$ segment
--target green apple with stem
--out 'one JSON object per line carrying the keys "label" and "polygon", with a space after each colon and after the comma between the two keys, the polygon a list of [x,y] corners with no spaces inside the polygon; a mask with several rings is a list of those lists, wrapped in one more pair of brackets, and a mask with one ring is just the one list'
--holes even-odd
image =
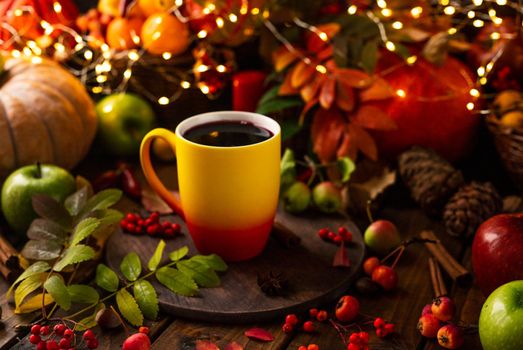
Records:
{"label": "green apple with stem", "polygon": [[398,229],[391,221],[385,220],[380,220],[374,221],[371,214],[370,207],[370,202],[367,205],[367,213],[371,223],[364,232],[364,242],[372,251],[381,256],[386,254],[401,244],[401,238]]}
{"label": "green apple with stem", "polygon": [[483,305],[479,320],[479,334],[481,343],[484,350],[519,350],[523,349],[523,280],[517,280],[502,285],[491,293]]}
{"label": "green apple with stem", "polygon": [[98,140],[104,150],[114,155],[125,156],[137,155],[142,140],[148,131],[152,129],[155,119],[154,112],[148,103],[140,97],[136,95],[128,93],[118,93],[107,96],[96,104],[96,111],[99,119]]}
{"label": "green apple with stem", "polygon": [[1,203],[2,211],[10,227],[18,233],[24,233],[37,216],[32,207],[32,197],[37,194],[46,194],[58,201],[63,202],[67,196],[75,191],[76,185],[74,177],[66,170],[57,166],[51,165],[42,165],[38,164],[25,166],[13,172],[5,181],[2,187],[1,196]]}

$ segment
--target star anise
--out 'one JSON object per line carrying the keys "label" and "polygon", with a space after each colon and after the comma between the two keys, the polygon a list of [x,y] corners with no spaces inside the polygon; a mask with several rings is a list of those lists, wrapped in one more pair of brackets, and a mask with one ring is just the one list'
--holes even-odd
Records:
{"label": "star anise", "polygon": [[280,296],[284,295],[288,292],[289,286],[289,281],[283,273],[270,271],[268,273],[258,274],[257,283],[263,293],[269,296]]}

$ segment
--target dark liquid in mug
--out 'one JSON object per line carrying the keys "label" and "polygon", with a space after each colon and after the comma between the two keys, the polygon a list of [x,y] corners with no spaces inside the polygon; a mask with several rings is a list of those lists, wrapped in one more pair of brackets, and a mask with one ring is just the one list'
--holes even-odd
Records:
{"label": "dark liquid in mug", "polygon": [[258,143],[267,140],[274,135],[268,130],[245,121],[220,121],[218,122],[213,122],[196,126],[186,131],[182,136],[188,140],[203,145],[221,147],[232,147],[249,145]]}

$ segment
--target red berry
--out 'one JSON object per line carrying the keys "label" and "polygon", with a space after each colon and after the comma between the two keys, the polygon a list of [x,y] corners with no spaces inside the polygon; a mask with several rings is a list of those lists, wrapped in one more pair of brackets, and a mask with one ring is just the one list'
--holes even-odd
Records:
{"label": "red berry", "polygon": [[304,331],[309,333],[314,332],[315,329],[314,324],[312,321],[306,321],[303,325],[303,329]]}
{"label": "red berry", "polygon": [[287,334],[292,332],[294,329],[293,325],[289,324],[290,323],[285,323],[282,327],[282,331]]}
{"label": "red berry", "polygon": [[343,237],[344,237],[345,234],[349,232],[348,231],[345,227],[341,226],[338,229],[338,234]]}
{"label": "red berry", "polygon": [[122,350],[149,350],[150,348],[150,340],[148,336],[142,333],[136,333],[127,338],[124,342],[122,346]]}
{"label": "red berry", "polygon": [[174,231],[175,233],[179,233],[181,230],[181,226],[179,224],[175,223],[174,222],[171,226],[171,227]]}
{"label": "red berry", "polygon": [[330,231],[329,231],[327,236],[328,240],[333,241],[334,241],[334,240],[336,236],[336,234],[334,232]]}
{"label": "red berry", "polygon": [[46,346],[47,350],[58,350],[59,348],[57,342],[54,340],[48,340]]}
{"label": "red berry", "polygon": [[320,237],[322,239],[327,239],[328,237],[329,229],[327,228],[323,228],[318,231],[319,238]]}
{"label": "red berry", "polygon": [[380,265],[380,260],[376,257],[369,257],[364,261],[363,268],[365,272],[368,276],[371,276],[374,269]]}
{"label": "red berry", "polygon": [[446,322],[453,318],[455,313],[456,309],[454,302],[448,297],[443,296],[441,297],[435,298],[432,304],[431,309],[433,315],[440,320]]}
{"label": "red berry", "polygon": [[441,322],[432,314],[425,314],[419,318],[418,322],[417,327],[422,336],[429,338],[434,338],[437,336],[439,328],[441,327]]}
{"label": "red berry", "polygon": [[426,314],[432,314],[432,309],[431,311],[432,305],[433,304],[426,304],[422,310],[421,316],[425,315]]}
{"label": "red berry", "polygon": [[464,341],[464,338],[462,329],[454,325],[450,324],[440,328],[437,334],[438,343],[443,347],[449,349],[456,349],[462,346]]}
{"label": "red berry", "polygon": [[312,308],[309,310],[309,314],[311,318],[316,318],[319,311],[317,311],[319,310],[315,308]]}
{"label": "red berry", "polygon": [[40,334],[41,326],[37,324],[36,324],[31,327],[31,334],[38,335]]}
{"label": "red berry", "polygon": [[145,225],[145,221],[143,219],[139,219],[137,222],[138,227],[139,226],[143,226]]}
{"label": "red berry", "polygon": [[337,319],[343,322],[349,322],[355,319],[359,312],[359,301],[355,298],[351,296],[342,296],[336,306],[335,314]]}
{"label": "red berry", "polygon": [[66,329],[64,332],[63,337],[70,340],[74,337],[74,332],[70,329]]}
{"label": "red berry", "polygon": [[48,326],[42,326],[40,329],[40,334],[46,336],[44,335],[48,335],[50,332],[50,327]]}
{"label": "red berry", "polygon": [[133,222],[137,221],[137,215],[132,213],[128,213],[125,218],[128,222]]}
{"label": "red berry", "polygon": [[149,328],[144,326],[140,326],[142,327],[139,327],[138,332],[141,333],[148,335],[149,333]]}
{"label": "red berry", "polygon": [[95,337],[95,335],[93,331],[89,329],[84,332],[82,338],[83,336],[83,339],[87,341],[87,340],[94,339]]}
{"label": "red berry", "polygon": [[66,330],[66,326],[63,324],[56,324],[53,329],[56,334],[61,336],[63,335],[65,330]]}
{"label": "red berry", "polygon": [[171,228],[171,222],[167,221],[164,221],[161,225],[163,229],[167,229]]}
{"label": "red berry", "polygon": [[150,235],[154,235],[159,232],[158,231],[159,225],[155,224],[148,226],[146,232]]}
{"label": "red berry", "polygon": [[71,344],[70,340],[64,337],[59,341],[59,345],[58,343],[60,349],[66,349],[70,348]]}
{"label": "red berry", "polygon": [[340,236],[335,236],[333,240],[334,243],[338,245],[342,245],[341,244],[343,240],[344,239]]}
{"label": "red berry", "polygon": [[367,332],[363,332],[363,331],[359,333],[359,336],[360,342],[367,343],[369,342],[369,333]]}
{"label": "red berry", "polygon": [[362,348],[360,346],[353,343],[349,343],[347,349],[350,350],[362,350]]}
{"label": "red berry", "polygon": [[134,233],[137,234],[141,234],[143,229],[141,226],[135,226]]}
{"label": "red berry", "polygon": [[294,314],[288,314],[285,319],[285,323],[294,326],[297,324],[298,324],[298,319],[296,315]]}
{"label": "red berry", "polygon": [[144,226],[148,227],[152,225],[153,224],[153,220],[150,219],[152,218],[147,218],[144,222]]}
{"label": "red berry", "polygon": [[297,350],[307,350],[307,347],[305,346],[299,346]]}
{"label": "red berry", "polygon": [[323,310],[320,310],[317,315],[316,318],[319,322],[323,322],[323,321],[327,320],[328,316],[328,315],[327,311]]}
{"label": "red berry", "polygon": [[396,271],[389,267],[384,265],[380,265],[373,270],[372,275],[372,280],[382,286],[385,291],[389,291],[393,289],[397,286],[398,281],[398,277]]}
{"label": "red berry", "polygon": [[391,323],[387,323],[384,327],[385,331],[386,331],[387,335],[391,334],[395,332],[395,325]]}
{"label": "red berry", "polygon": [[352,333],[349,338],[349,342],[352,343],[359,343],[360,339],[359,333]]}
{"label": "red berry", "polygon": [[89,349],[94,349],[98,348],[99,344],[98,340],[95,338],[94,338],[86,341],[86,344]]}
{"label": "red berry", "polygon": [[164,230],[164,234],[168,236],[173,236],[175,233],[175,231],[170,228]]}
{"label": "red berry", "polygon": [[120,227],[124,230],[126,230],[128,222],[127,220],[123,219],[120,222]]}
{"label": "red berry", "polygon": [[41,341],[41,337],[39,335],[35,334],[31,334],[31,336],[29,338],[30,343],[33,344],[37,344]]}
{"label": "red berry", "polygon": [[46,341],[40,341],[37,345],[36,350],[45,350],[47,349],[47,345]]}
{"label": "red berry", "polygon": [[346,243],[347,242],[352,242],[353,236],[351,232],[349,231],[348,231],[342,236]]}
{"label": "red berry", "polygon": [[126,226],[126,231],[132,233],[136,232],[135,231],[135,227],[136,227],[134,224],[130,223],[129,222]]}
{"label": "red berry", "polygon": [[376,334],[379,338],[383,338],[387,336],[385,329],[383,328],[380,328],[376,329]]}
{"label": "red berry", "polygon": [[154,212],[148,217],[154,222],[158,222],[159,220],[159,214],[158,212]]}
{"label": "red berry", "polygon": [[383,318],[379,317],[378,317],[374,320],[373,324],[375,328],[380,328],[384,327],[386,323],[385,322]]}
{"label": "red berry", "polygon": [[307,350],[319,350],[319,346],[315,344],[310,344],[307,346]]}

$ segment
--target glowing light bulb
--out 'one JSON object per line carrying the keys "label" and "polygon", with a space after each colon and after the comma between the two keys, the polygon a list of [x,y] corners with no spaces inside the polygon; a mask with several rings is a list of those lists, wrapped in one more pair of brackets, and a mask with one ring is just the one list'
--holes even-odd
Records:
{"label": "glowing light bulb", "polygon": [[62,11],[62,7],[60,3],[56,2],[53,3],[53,8],[56,13],[61,13]]}
{"label": "glowing light bulb", "polygon": [[202,39],[206,37],[207,35],[207,31],[203,30],[200,30],[197,34],[198,38]]}
{"label": "glowing light bulb", "polygon": [[137,50],[131,50],[128,54],[128,58],[132,61],[137,61],[139,58],[139,56],[137,52],[135,51]]}
{"label": "glowing light bulb", "polygon": [[473,4],[476,6],[481,6],[483,4],[483,0],[473,0]]}
{"label": "glowing light bulb", "polygon": [[470,11],[467,13],[467,17],[470,19],[473,19],[476,15],[474,11]]}
{"label": "glowing light bulb", "polygon": [[189,89],[191,85],[188,81],[182,81],[181,80],[180,85],[183,89]]}
{"label": "glowing light bulb", "polygon": [[417,60],[417,56],[411,56],[406,59],[406,60],[409,65],[410,65],[414,64]]}
{"label": "glowing light bulb", "polygon": [[403,89],[400,89],[396,90],[397,97],[398,95],[400,98],[404,98],[406,97],[406,93]]}
{"label": "glowing light bulb", "polygon": [[21,56],[21,52],[20,51],[15,49],[16,50],[12,50],[11,53],[11,55],[15,58],[19,58]]}
{"label": "glowing light bulb", "polygon": [[218,73],[222,73],[226,72],[227,69],[226,68],[224,65],[219,65],[216,67],[216,71],[220,72]]}
{"label": "glowing light bulb", "polygon": [[321,65],[317,65],[316,68],[317,71],[322,74],[326,74],[327,72],[327,68],[323,65],[319,64]]}
{"label": "glowing light bulb", "polygon": [[328,36],[325,32],[319,32],[318,35],[322,41],[326,41],[324,42],[328,41],[329,37]]}
{"label": "glowing light bulb", "polygon": [[473,21],[473,26],[478,27],[476,28],[480,28],[483,27],[484,23],[485,22],[479,19],[477,19]]}
{"label": "glowing light bulb", "polygon": [[390,9],[386,8],[384,9],[382,9],[381,12],[384,17],[390,17],[392,15],[392,11]]}
{"label": "glowing light bulb", "polygon": [[501,34],[498,32],[492,32],[490,36],[492,40],[499,40],[501,38]]}
{"label": "glowing light bulb", "polygon": [[386,8],[387,6],[387,4],[385,0],[378,0],[377,3],[377,5],[381,8]]}
{"label": "glowing light bulb", "polygon": [[216,19],[216,23],[219,28],[223,28],[223,27],[225,23],[222,17],[217,17]]}
{"label": "glowing light bulb", "polygon": [[478,76],[484,76],[485,74],[485,67],[481,66],[477,69],[477,72]]}
{"label": "glowing light bulb", "polygon": [[419,6],[418,6],[411,9],[411,13],[412,17],[417,18],[419,18],[421,15],[423,11],[423,8]]}
{"label": "glowing light bulb", "polygon": [[93,52],[89,50],[86,50],[84,53],[84,58],[89,61],[92,60],[93,56]]}
{"label": "glowing light bulb", "polygon": [[474,88],[469,91],[469,92],[471,96],[475,97],[479,97],[480,95],[480,94],[479,90],[478,90]]}
{"label": "glowing light bulb", "polygon": [[92,88],[92,92],[96,94],[98,94],[102,92],[103,90],[104,89],[100,86],[96,86]]}
{"label": "glowing light bulb", "polygon": [[228,15],[229,20],[233,23],[236,23],[238,19],[237,15],[236,15],[232,13]]}
{"label": "glowing light bulb", "polygon": [[205,84],[201,84],[200,89],[202,93],[207,94],[210,92],[210,88],[206,85]]}
{"label": "glowing light bulb", "polygon": [[399,21],[396,21],[392,23],[392,28],[396,29],[398,30],[403,28],[403,23]]}
{"label": "glowing light bulb", "polygon": [[396,47],[394,43],[390,41],[387,41],[385,44],[386,48],[390,51],[395,51]]}
{"label": "glowing light bulb", "polygon": [[162,58],[165,60],[167,60],[171,59],[172,55],[170,52],[165,52],[162,54]]}
{"label": "glowing light bulb", "polygon": [[479,80],[480,84],[483,85],[487,84],[487,78],[485,77],[481,77]]}
{"label": "glowing light bulb", "polygon": [[357,6],[353,5],[351,5],[347,10],[347,11],[349,15],[353,15],[356,14],[357,10]]}
{"label": "glowing light bulb", "polygon": [[168,97],[163,96],[158,99],[158,104],[162,105],[166,105],[169,104],[170,100]]}
{"label": "glowing light bulb", "polygon": [[127,80],[131,78],[132,74],[132,73],[131,69],[126,69],[123,74],[124,78],[127,79]]}
{"label": "glowing light bulb", "polygon": [[454,28],[449,28],[448,30],[448,34],[453,35],[457,33],[457,29],[453,27]]}
{"label": "glowing light bulb", "polygon": [[96,81],[99,83],[103,83],[107,81],[107,76],[105,75],[99,75],[96,77]]}
{"label": "glowing light bulb", "polygon": [[447,15],[453,15],[456,11],[455,7],[451,6],[448,6],[444,8],[444,13]]}
{"label": "glowing light bulb", "polygon": [[507,0],[498,0],[496,1],[497,5],[502,6],[506,5],[507,4]]}
{"label": "glowing light bulb", "polygon": [[449,5],[450,1],[451,0],[441,0],[440,3],[442,6],[445,6]]}
{"label": "glowing light bulb", "polygon": [[470,111],[472,111],[474,108],[474,104],[473,102],[469,102],[468,104],[467,102],[466,108]]}
{"label": "glowing light bulb", "polygon": [[252,8],[251,13],[253,15],[258,15],[260,13],[260,9],[255,7],[256,8]]}
{"label": "glowing light bulb", "polygon": [[33,57],[32,56],[31,61],[33,64],[37,64],[42,63],[42,58],[40,57]]}
{"label": "glowing light bulb", "polygon": [[209,67],[206,65],[200,64],[202,65],[197,66],[196,70],[201,73],[205,72],[209,70]]}

